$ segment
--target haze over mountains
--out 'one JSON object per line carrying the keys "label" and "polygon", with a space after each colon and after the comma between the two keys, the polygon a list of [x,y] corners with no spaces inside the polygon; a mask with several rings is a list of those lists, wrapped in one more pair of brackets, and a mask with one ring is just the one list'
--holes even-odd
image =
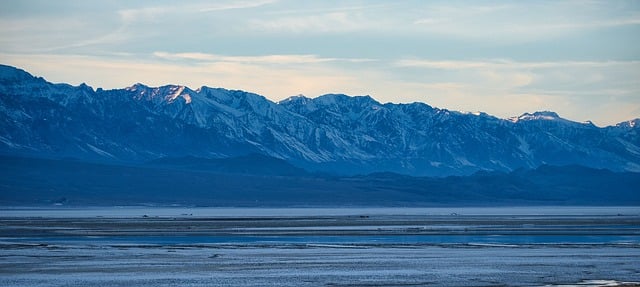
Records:
{"label": "haze over mountains", "polygon": [[205,87],[195,90],[182,86],[169,85],[155,88],[137,84],[127,88],[111,90],[94,89],[85,85],[53,84],[12,67],[0,65],[0,205],[177,205],[204,206],[407,206],[476,205],[640,205],[640,154],[639,119],[604,128],[563,119],[553,112],[537,112],[503,120],[486,114],[461,113],[432,107],[423,103],[401,104],[382,104],[367,96],[326,95],[313,99],[298,95],[277,103],[252,93]]}
{"label": "haze over mountains", "polygon": [[330,94],[311,99],[303,96],[295,96],[277,103],[250,92],[204,87],[194,90],[183,86],[169,85],[155,88],[137,84],[127,88],[111,90],[94,89],[85,85],[53,84],[13,67],[0,65],[0,153],[7,155],[53,158],[69,158],[102,162],[139,163],[166,158],[222,158],[259,154],[281,159],[306,170],[346,174],[365,174],[375,172],[393,172],[417,176],[465,175],[484,170],[509,172],[521,168],[536,168],[542,165],[579,165],[616,171],[640,171],[640,118],[603,128],[588,123],[579,123],[564,119],[552,112],[535,112],[508,119],[501,119],[483,113],[477,114],[463,113],[435,108],[423,103],[402,104],[380,103],[368,96],[353,97],[337,94]]}

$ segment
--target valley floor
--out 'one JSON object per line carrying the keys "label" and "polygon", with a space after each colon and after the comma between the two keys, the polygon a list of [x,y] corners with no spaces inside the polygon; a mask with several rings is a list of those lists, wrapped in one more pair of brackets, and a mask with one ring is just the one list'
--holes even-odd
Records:
{"label": "valley floor", "polygon": [[194,216],[188,213],[177,216],[89,216],[25,216],[9,209],[0,220],[0,286],[561,286],[608,286],[629,284],[640,279],[640,214],[637,209],[627,208],[620,214],[556,214],[473,214],[424,215],[417,212],[394,214],[351,212],[333,212],[328,215],[310,214],[277,215],[273,212],[226,216]]}
{"label": "valley floor", "polygon": [[514,247],[459,245],[441,246],[393,246],[353,247],[305,244],[191,246],[133,245],[52,245],[30,246],[5,244],[1,249],[0,285],[5,286],[499,286],[541,286],[561,284],[574,284],[596,280],[638,281],[640,277],[640,249],[634,246],[530,246]]}

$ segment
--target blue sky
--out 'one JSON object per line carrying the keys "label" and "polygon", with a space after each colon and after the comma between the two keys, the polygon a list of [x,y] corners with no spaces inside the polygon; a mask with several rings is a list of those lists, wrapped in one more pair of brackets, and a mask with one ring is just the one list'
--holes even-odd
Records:
{"label": "blue sky", "polygon": [[471,112],[482,111],[504,118],[538,110],[552,110],[567,118],[578,121],[591,120],[602,126],[640,117],[640,1],[303,1],[299,0],[193,1],[30,1],[0,1],[0,63],[17,66],[53,82],[86,83],[94,87],[121,88],[140,82],[149,85],[179,84],[197,88],[203,85],[253,91],[275,101],[299,94],[314,97],[327,93],[345,93],[351,95],[369,95],[382,102],[424,102],[437,107]]}

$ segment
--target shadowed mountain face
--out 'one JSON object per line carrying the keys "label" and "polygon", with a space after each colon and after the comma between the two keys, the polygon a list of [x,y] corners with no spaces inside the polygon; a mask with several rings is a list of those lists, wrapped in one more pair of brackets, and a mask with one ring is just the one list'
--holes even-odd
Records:
{"label": "shadowed mountain face", "polygon": [[367,96],[325,95],[314,99],[298,96],[276,103],[253,93],[205,87],[195,90],[180,86],[149,87],[139,84],[116,90],[95,90],[85,85],[53,84],[12,67],[0,65],[0,153],[7,155],[53,158],[69,158],[105,162],[139,163],[157,160],[188,158],[215,159],[260,154],[283,160],[308,170],[347,174],[361,174],[386,171],[414,175],[464,175],[483,170],[508,172],[521,168],[536,168],[544,164],[559,165],[573,164],[616,171],[640,171],[640,119],[604,128],[597,127],[590,123],[578,123],[561,118],[553,112],[538,112],[509,119],[501,119],[484,114],[474,115],[434,108],[422,103],[404,104],[382,104]]}
{"label": "shadowed mountain face", "polygon": [[533,170],[518,170],[510,173],[494,172],[480,172],[469,176],[433,177],[415,177],[390,173],[377,173],[364,176],[331,176],[306,173],[277,159],[254,155],[244,157],[211,160],[187,158],[165,159],[137,166],[89,163],[77,161],[0,157],[0,206],[44,206],[54,204],[71,206],[159,205],[204,206],[246,206],[269,207],[320,206],[451,206],[471,205],[478,206],[517,205],[640,205],[640,176],[636,173],[621,173],[575,166],[555,167],[546,165]]}

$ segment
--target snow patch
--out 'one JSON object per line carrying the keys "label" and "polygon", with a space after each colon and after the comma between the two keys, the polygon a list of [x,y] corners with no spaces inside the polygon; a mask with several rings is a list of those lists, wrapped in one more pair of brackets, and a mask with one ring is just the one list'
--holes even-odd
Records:
{"label": "snow patch", "polygon": [[527,113],[525,113],[518,117],[512,117],[508,119],[510,121],[516,123],[520,121],[542,120],[559,120],[561,119],[557,113],[548,111],[543,111],[539,112],[534,112],[533,114]]}
{"label": "snow patch", "polygon": [[2,136],[0,136],[0,142],[4,143],[6,145],[11,148],[18,149],[16,148],[21,148],[21,146],[12,142],[8,139]]}
{"label": "snow patch", "polygon": [[520,136],[515,137],[517,138],[520,144],[518,147],[518,149],[527,155],[531,155],[532,153],[531,148],[530,150],[530,145],[526,142],[524,138]]}
{"label": "snow patch", "polygon": [[464,166],[474,166],[476,165],[467,160],[467,158],[463,157],[456,157],[454,161]]}
{"label": "snow patch", "polygon": [[620,138],[615,139],[621,144],[622,144],[627,151],[635,155],[640,155],[640,147],[637,146],[632,143],[627,141]]}
{"label": "snow patch", "polygon": [[86,146],[88,147],[94,152],[100,155],[107,157],[115,158],[116,157],[111,154],[90,144],[87,143]]}
{"label": "snow patch", "polygon": [[499,166],[507,170],[511,170],[511,168],[509,166],[498,160],[490,160],[491,163],[497,166]]}
{"label": "snow patch", "polygon": [[179,86],[171,88],[172,94],[167,95],[165,98],[168,102],[172,102],[181,95],[185,88],[185,86]]}
{"label": "snow patch", "polygon": [[186,94],[184,94],[181,96],[185,99],[185,103],[187,104],[190,104],[192,100],[190,95]]}
{"label": "snow patch", "polygon": [[304,104],[306,104],[310,99],[301,94],[293,96],[280,101],[276,103],[279,104],[285,104],[291,102],[301,101]]}
{"label": "snow patch", "polygon": [[440,167],[442,164],[442,162],[431,161],[430,164],[431,166],[436,167]]}

